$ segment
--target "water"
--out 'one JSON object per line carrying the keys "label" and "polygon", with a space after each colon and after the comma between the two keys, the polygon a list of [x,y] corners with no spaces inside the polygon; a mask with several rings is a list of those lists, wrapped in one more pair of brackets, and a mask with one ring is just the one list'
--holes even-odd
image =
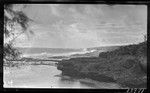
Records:
{"label": "water", "polygon": [[57,67],[53,65],[52,66],[48,65],[26,65],[19,68],[14,67],[10,68],[8,68],[4,69],[4,87],[7,88],[41,88],[120,88],[119,84],[111,83],[100,82],[89,79],[79,79],[67,76],[61,76],[61,71],[56,69],[58,68]]}
{"label": "water", "polygon": [[[35,63],[38,65],[31,65],[36,62],[32,62],[26,63],[24,65],[18,68],[17,67],[13,67],[4,69],[4,87],[11,88],[9,87],[16,88],[120,88],[119,84],[111,83],[100,82],[85,78],[77,78],[66,76],[62,76],[61,73],[63,73],[59,70],[57,68],[54,62],[43,61],[45,65],[40,65],[39,61]],[[96,51],[95,49],[87,50],[86,48],[84,49],[61,49],[41,48],[21,48],[23,49],[18,49],[22,51],[23,55],[27,55],[27,57],[42,59],[46,59],[52,56],[65,56],[69,55],[80,54],[90,53]],[[57,57],[55,58],[58,59]]]}
{"label": "water", "polygon": [[96,51],[95,49],[91,49],[91,50],[86,48],[80,49],[69,49],[65,48],[67,49],[61,48],[19,48],[17,49],[23,53],[23,55],[21,56],[26,57],[32,57],[37,58],[35,57],[40,58],[38,57],[43,58],[44,58],[44,59],[49,57],[60,56],[69,56],[77,54],[83,54],[90,53]]}

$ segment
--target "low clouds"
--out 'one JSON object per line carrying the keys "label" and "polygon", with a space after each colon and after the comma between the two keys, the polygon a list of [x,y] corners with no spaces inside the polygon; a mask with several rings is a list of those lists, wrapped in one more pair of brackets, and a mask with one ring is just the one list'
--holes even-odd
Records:
{"label": "low clouds", "polygon": [[[106,5],[78,4],[47,4],[39,5],[35,4],[31,4],[23,10],[31,19],[35,20],[34,26],[32,22],[31,27],[36,34],[38,34],[36,37],[36,35],[32,38],[36,38],[36,41],[23,41],[23,43],[30,44],[30,42],[34,42],[33,47],[52,47],[73,48],[90,47],[101,46],[117,44],[126,44],[142,42],[143,38],[142,36],[147,33],[147,7],[143,5],[116,5],[112,6]],[[18,46],[21,46],[21,43],[19,43]],[[39,35],[40,37],[37,36]]]}

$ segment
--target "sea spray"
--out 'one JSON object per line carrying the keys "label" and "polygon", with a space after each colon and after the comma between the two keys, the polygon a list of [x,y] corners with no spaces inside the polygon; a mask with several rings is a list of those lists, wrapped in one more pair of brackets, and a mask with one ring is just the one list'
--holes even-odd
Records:
{"label": "sea spray", "polygon": [[[49,57],[56,57],[60,56],[65,57],[69,57],[73,55],[80,54],[78,55],[83,54],[90,53],[98,50],[95,49],[89,50],[86,48],[84,48],[76,51],[73,51],[75,50],[68,52],[67,51],[67,50],[62,53],[57,53],[59,52],[55,53],[50,53],[46,52],[36,53],[30,54],[32,53],[26,53],[25,55],[25,53],[21,56],[24,57],[37,58],[43,59],[47,59]],[[55,51],[56,51],[56,50],[55,49]]]}

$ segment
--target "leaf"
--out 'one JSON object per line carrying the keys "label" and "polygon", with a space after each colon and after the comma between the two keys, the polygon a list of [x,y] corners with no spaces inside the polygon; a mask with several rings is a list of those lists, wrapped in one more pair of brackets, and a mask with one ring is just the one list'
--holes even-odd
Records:
{"label": "leaf", "polygon": [[[19,57],[20,53],[21,54],[18,50],[13,47],[13,43],[15,39],[19,36],[24,33],[28,33],[27,29],[29,25],[28,24],[29,21],[33,21],[33,20],[28,18],[22,11],[14,11],[13,8],[13,4],[5,4],[4,7],[4,13],[5,11],[4,16],[4,35],[8,38],[14,34],[12,33],[16,30],[14,29],[13,29],[15,25],[14,26],[14,22],[16,25],[16,23],[20,25],[22,29],[22,31],[8,43],[6,43],[4,44],[4,48],[2,49],[4,49],[3,53],[4,59],[11,58],[9,59],[14,59],[18,57]],[[33,31],[29,30],[29,33],[33,35],[34,33]],[[6,28],[8,27],[12,29],[10,29]]]}

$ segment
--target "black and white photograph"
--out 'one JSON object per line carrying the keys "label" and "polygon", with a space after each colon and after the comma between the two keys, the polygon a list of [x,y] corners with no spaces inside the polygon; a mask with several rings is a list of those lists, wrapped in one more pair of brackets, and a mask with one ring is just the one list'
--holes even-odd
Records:
{"label": "black and white photograph", "polygon": [[55,89],[59,88],[64,89],[112,89],[147,88],[147,5],[117,4],[113,5],[103,4],[4,4],[4,17],[3,50],[3,88],[42,88]]}

